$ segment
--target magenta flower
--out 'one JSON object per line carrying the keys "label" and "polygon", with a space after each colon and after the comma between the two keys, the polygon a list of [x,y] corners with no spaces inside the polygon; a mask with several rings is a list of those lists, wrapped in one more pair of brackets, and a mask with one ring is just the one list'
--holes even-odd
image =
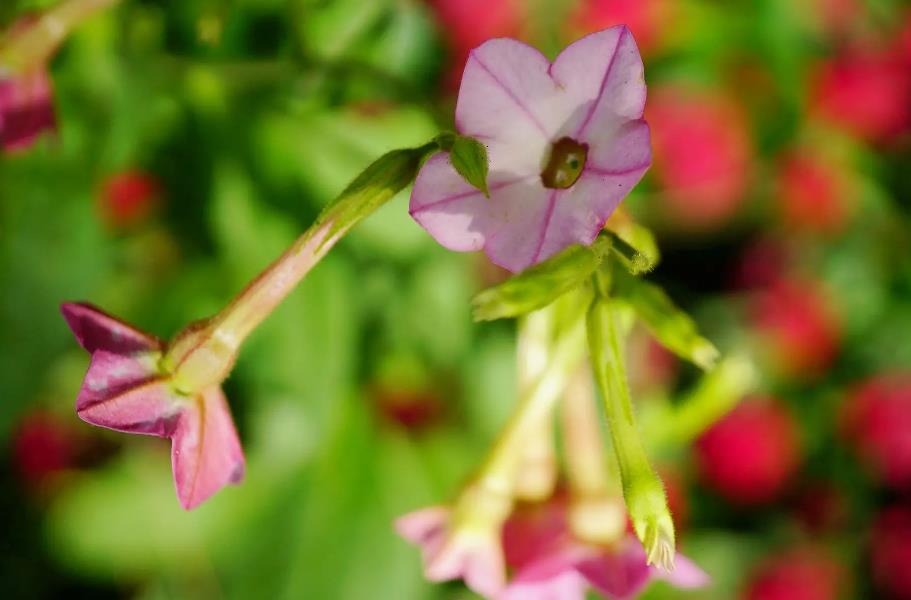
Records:
{"label": "magenta flower", "polygon": [[440,506],[420,510],[401,517],[395,523],[396,530],[403,538],[421,547],[426,579],[436,582],[463,579],[469,588],[487,598],[493,597],[503,588],[505,571],[499,533],[499,526],[491,523],[490,527],[480,525],[476,526],[454,527],[452,520],[453,509]]}
{"label": "magenta flower", "polygon": [[0,146],[7,152],[23,149],[31,145],[42,132],[55,130],[56,125],[51,82],[47,73],[42,67],[25,74],[4,77],[0,74]]}
{"label": "magenta flower", "polygon": [[590,244],[621,200],[640,179],[651,164],[650,131],[642,117],[646,95],[642,61],[632,36],[626,27],[618,26],[587,36],[567,47],[552,64],[535,49],[512,39],[492,39],[472,51],[464,71],[456,109],[456,125],[460,134],[478,139],[488,148],[490,198],[464,181],[444,154],[435,155],[423,166],[413,187],[410,214],[443,246],[456,251],[485,251],[492,261],[512,271],[520,271],[575,243]]}
{"label": "magenta flower", "polygon": [[218,384],[209,385],[192,394],[180,393],[172,375],[162,367],[165,345],[161,340],[141,332],[87,304],[68,303],[62,306],[63,315],[81,346],[91,353],[91,362],[76,402],[77,415],[88,423],[113,430],[169,438],[172,443],[172,468],[179,501],[185,509],[192,509],[208,498],[226,484],[237,483],[243,478],[245,461],[227,402]]}
{"label": "magenta flower", "polygon": [[690,560],[678,553],[675,559],[676,568],[671,573],[647,564],[645,549],[631,533],[611,548],[586,543],[573,537],[567,522],[565,510],[561,502],[551,502],[541,507],[515,513],[504,528],[503,545],[507,563],[515,569],[515,575],[497,600],[584,600],[587,589],[592,588],[608,599],[621,600],[636,598],[652,580],[662,579],[681,589],[693,589],[703,587],[709,583],[708,576]]}

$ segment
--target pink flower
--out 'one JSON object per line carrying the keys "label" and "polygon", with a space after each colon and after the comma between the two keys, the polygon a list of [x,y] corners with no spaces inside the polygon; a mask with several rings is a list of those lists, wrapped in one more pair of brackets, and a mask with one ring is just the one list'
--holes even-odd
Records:
{"label": "pink flower", "polygon": [[896,488],[911,488],[911,376],[907,372],[874,378],[860,386],[850,397],[843,407],[841,416],[842,430],[857,452],[876,475],[889,485]]}
{"label": "pink flower", "polygon": [[642,118],[646,94],[641,57],[630,32],[626,27],[616,27],[588,36],[567,47],[552,64],[532,47],[510,39],[493,39],[473,50],[464,71],[456,111],[458,133],[476,138],[486,145],[490,163],[489,198],[463,180],[444,153],[433,156],[422,168],[413,187],[410,210],[413,216],[441,245],[456,251],[484,251],[493,262],[515,272],[541,261],[574,243],[590,244],[624,196],[639,181],[651,163],[648,126]]}
{"label": "pink flower", "polygon": [[785,223],[797,229],[827,234],[836,234],[843,230],[850,215],[856,190],[850,177],[850,166],[828,158],[818,149],[804,148],[787,154],[779,165],[776,186],[776,198],[779,204],[781,215]]}
{"label": "pink flower", "polygon": [[161,187],[157,179],[150,175],[141,171],[130,170],[117,173],[104,180],[102,192],[99,196],[98,208],[104,221],[117,230],[127,229],[144,221],[155,209],[159,201],[161,193]]}
{"label": "pink flower", "polygon": [[873,524],[871,540],[871,557],[873,577],[880,589],[888,593],[890,598],[897,600],[911,600],[911,571],[907,568],[911,560],[911,506],[893,506],[882,511]]}
{"label": "pink flower", "polygon": [[471,50],[488,39],[498,37],[512,37],[520,35],[526,15],[525,1],[521,0],[430,0],[429,4],[439,19],[441,32],[445,37],[451,54],[448,62],[451,68],[447,69],[446,81],[447,89],[454,91],[458,88],[462,68],[468,59]]}
{"label": "pink flower", "polygon": [[791,377],[806,379],[820,375],[831,365],[837,354],[841,337],[840,322],[825,288],[813,281],[782,278],[769,284],[753,298],[750,307],[752,323],[768,347],[771,362],[781,373]]}
{"label": "pink flower", "polygon": [[841,597],[847,582],[847,576],[843,566],[824,553],[813,549],[798,548],[779,555],[763,563],[754,574],[744,595],[744,600],[834,600]]}
{"label": "pink flower", "polygon": [[648,119],[654,130],[655,176],[664,189],[661,196],[669,217],[682,226],[698,229],[708,229],[719,226],[734,215],[743,201],[749,181],[752,158],[752,151],[746,119],[736,104],[719,92],[667,86],[653,93],[648,112]]}
{"label": "pink flower", "polygon": [[91,424],[118,431],[170,438],[172,442],[172,468],[179,501],[185,509],[192,509],[228,483],[238,483],[243,477],[245,461],[226,400],[218,385],[211,385],[194,395],[182,394],[160,363],[165,347],[159,339],[141,332],[89,305],[68,303],[62,306],[63,315],[81,346],[91,353],[91,362],[76,402],[76,411],[80,418]]}
{"label": "pink flower", "polygon": [[42,67],[20,75],[0,75],[0,146],[7,152],[24,149],[31,145],[43,131],[53,131],[57,125],[53,105],[53,93],[51,83],[47,73]]}
{"label": "pink flower", "polygon": [[708,485],[730,501],[743,505],[762,504],[774,500],[783,492],[799,465],[800,455],[796,425],[788,412],[778,403],[770,399],[751,399],[743,402],[703,434],[696,444],[698,466],[704,479]]}
{"label": "pink flower", "polygon": [[571,26],[575,31],[590,32],[620,24],[626,24],[634,35],[643,54],[648,55],[663,43],[673,24],[675,4],[666,0],[584,0],[578,6],[571,18]]}
{"label": "pink flower", "polygon": [[864,48],[845,53],[819,66],[813,80],[812,99],[815,113],[824,120],[864,140],[875,142],[885,141],[906,131],[911,127],[911,73],[902,59],[893,52]]}
{"label": "pink flower", "polygon": [[507,563],[515,569],[515,576],[497,600],[584,600],[587,589],[592,588],[607,598],[621,600],[637,597],[653,579],[664,579],[678,588],[693,589],[707,586],[709,577],[690,560],[678,553],[675,560],[676,568],[670,573],[646,564],[646,553],[639,541],[629,534],[613,548],[587,544],[574,538],[569,529],[563,504],[557,501],[543,505],[517,511],[504,527],[503,542]]}
{"label": "pink flower", "polygon": [[453,512],[450,508],[439,506],[416,511],[398,519],[395,525],[397,531],[403,538],[421,547],[426,579],[436,582],[463,579],[470,589],[488,598],[495,596],[504,586],[504,566],[498,526],[455,526],[452,517]]}

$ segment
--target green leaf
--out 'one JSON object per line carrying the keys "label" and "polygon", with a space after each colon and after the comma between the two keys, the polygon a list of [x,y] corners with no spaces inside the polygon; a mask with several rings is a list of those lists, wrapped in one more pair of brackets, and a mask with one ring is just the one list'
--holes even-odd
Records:
{"label": "green leaf", "polygon": [[709,370],[713,368],[719,354],[714,345],[699,334],[696,324],[692,318],[678,307],[673,302],[661,287],[628,274],[621,269],[614,269],[614,284],[616,296],[630,305],[638,317],[661,344],[679,356],[695,364],[704,370]]}
{"label": "green leaf", "polygon": [[485,196],[489,198],[489,192],[487,180],[489,165],[486,147],[475,139],[461,136],[456,136],[452,143],[450,151],[450,161],[457,172],[470,184],[483,192]]}
{"label": "green leaf", "polygon": [[473,299],[474,317],[478,321],[520,316],[546,306],[565,293],[582,285],[600,265],[604,256],[610,250],[610,238],[601,234],[591,246],[573,245],[551,258],[533,267],[497,286],[483,291]]}

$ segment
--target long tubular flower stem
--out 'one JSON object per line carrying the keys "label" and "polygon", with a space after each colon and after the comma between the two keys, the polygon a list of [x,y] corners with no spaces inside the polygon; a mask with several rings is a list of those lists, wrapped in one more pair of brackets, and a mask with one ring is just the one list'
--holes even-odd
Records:
{"label": "long tubular flower stem", "polygon": [[[534,426],[534,431],[529,434],[525,443],[517,475],[515,494],[517,498],[528,501],[537,501],[548,497],[556,484],[556,455],[554,445],[552,410],[541,418]],[[553,312],[546,310],[541,310],[532,313],[520,320],[517,345],[517,360],[519,389],[523,390],[536,383],[538,376],[546,369],[549,353],[549,342],[553,332]]]}
{"label": "long tubular flower stem", "polygon": [[521,460],[525,443],[539,428],[541,421],[550,415],[561,395],[572,372],[581,360],[584,353],[584,331],[581,315],[558,333],[545,368],[534,383],[522,390],[517,405],[483,464],[475,480],[485,487],[511,497],[514,491],[516,470]]}
{"label": "long tubular flower stem", "polygon": [[371,214],[412,181],[424,158],[438,147],[434,141],[418,148],[391,151],[373,163],[343,191],[340,195],[290,247],[243,290],[221,311],[212,318],[190,326],[176,337],[162,363],[165,370],[174,374],[175,384],[179,391],[188,393],[222,381],[233,366],[236,355],[243,341],[296,287],[303,278],[328,252],[337,242],[365,217]]}
{"label": "long tubular flower stem", "polygon": [[667,570],[673,569],[674,551],[674,529],[663,486],[648,461],[636,424],[627,382],[616,315],[610,300],[602,295],[594,300],[588,312],[588,338],[595,379],[603,397],[614,447],[620,468],[624,496],[635,531],[645,547],[649,564],[657,564]]}

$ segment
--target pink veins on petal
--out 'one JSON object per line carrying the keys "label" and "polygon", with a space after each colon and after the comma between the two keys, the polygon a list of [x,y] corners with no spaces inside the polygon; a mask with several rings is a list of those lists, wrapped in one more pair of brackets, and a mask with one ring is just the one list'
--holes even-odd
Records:
{"label": "pink veins on petal", "polygon": [[[567,47],[552,64],[536,49],[511,39],[493,39],[473,50],[465,67],[456,109],[458,133],[476,138],[486,145],[490,162],[489,199],[462,179],[452,166],[446,154],[435,155],[424,165],[415,182],[410,208],[411,215],[442,245],[456,251],[484,250],[493,262],[515,272],[541,261],[574,243],[591,244],[615,208],[651,165],[650,134],[643,117],[646,93],[641,57],[629,30],[622,25],[587,36]],[[567,189],[546,187],[541,178],[555,144],[566,137],[587,149],[587,157],[578,178]]]}
{"label": "pink veins on petal", "polygon": [[175,484],[181,505],[188,510],[194,508],[228,483],[238,483],[243,477],[245,460],[227,403],[219,387],[211,387],[192,397],[179,394],[172,387],[168,373],[162,371],[159,364],[164,348],[163,342],[87,304],[68,303],[61,306],[64,317],[82,347],[91,353],[91,362],[76,400],[76,410],[79,417],[90,424],[118,431],[170,438],[172,442],[172,465]]}

